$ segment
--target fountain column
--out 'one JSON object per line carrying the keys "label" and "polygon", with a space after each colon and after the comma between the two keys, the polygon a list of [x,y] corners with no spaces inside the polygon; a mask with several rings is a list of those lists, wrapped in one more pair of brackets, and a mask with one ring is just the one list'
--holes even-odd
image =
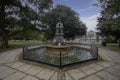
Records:
{"label": "fountain column", "polygon": [[65,44],[65,41],[63,35],[64,35],[63,30],[63,25],[60,20],[59,20],[57,24],[56,25],[56,31],[54,39],[54,42],[55,44],[60,46],[61,45]]}

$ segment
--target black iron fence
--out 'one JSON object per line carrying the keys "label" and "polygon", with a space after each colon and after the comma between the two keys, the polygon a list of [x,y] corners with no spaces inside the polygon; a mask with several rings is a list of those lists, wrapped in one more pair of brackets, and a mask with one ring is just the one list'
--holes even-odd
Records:
{"label": "black iron fence", "polygon": [[56,47],[52,47],[52,49],[48,47],[45,45],[39,45],[35,46],[25,45],[23,48],[23,59],[33,61],[42,63],[51,65],[56,66],[61,68],[65,66],[72,65],[78,63],[84,62],[92,60],[97,60],[98,58],[98,47],[94,46],[96,45],[90,44],[84,44],[72,43],[72,46],[68,47],[64,47],[64,45],[62,49],[62,47],[57,47],[57,50]]}

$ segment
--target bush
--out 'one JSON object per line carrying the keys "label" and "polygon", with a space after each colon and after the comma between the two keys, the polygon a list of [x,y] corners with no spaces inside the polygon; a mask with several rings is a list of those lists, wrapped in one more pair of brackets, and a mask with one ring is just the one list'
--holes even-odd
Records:
{"label": "bush", "polygon": [[110,36],[109,37],[105,37],[105,41],[108,43],[117,43],[117,41],[114,37]]}

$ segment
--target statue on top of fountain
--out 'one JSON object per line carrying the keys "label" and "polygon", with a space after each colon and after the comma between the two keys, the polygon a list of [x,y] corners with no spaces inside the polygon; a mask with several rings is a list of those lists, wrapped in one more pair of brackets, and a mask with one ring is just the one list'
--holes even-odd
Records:
{"label": "statue on top of fountain", "polygon": [[53,41],[55,45],[59,45],[57,46],[64,45],[65,44],[65,40],[63,36],[64,35],[63,30],[64,26],[63,28],[63,23],[62,25],[60,18],[58,22],[56,25],[56,31],[55,36]]}

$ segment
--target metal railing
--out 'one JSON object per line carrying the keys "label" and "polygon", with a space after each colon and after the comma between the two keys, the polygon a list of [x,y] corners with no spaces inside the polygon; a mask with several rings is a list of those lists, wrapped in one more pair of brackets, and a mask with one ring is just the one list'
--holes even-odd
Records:
{"label": "metal railing", "polygon": [[[45,46],[41,45],[43,46],[40,45],[36,47],[25,45],[23,48],[23,59],[33,61],[42,63],[51,65],[61,68],[65,66],[72,65],[78,63],[84,62],[92,60],[97,60],[98,58],[98,47],[94,46],[96,45],[90,44],[84,44],[72,43],[73,47],[68,48],[67,47],[66,52],[61,50],[62,51],[57,52],[57,54],[47,53],[46,54],[46,50],[47,50]],[[78,45],[76,46],[74,46],[74,44],[76,45],[76,44]]]}

